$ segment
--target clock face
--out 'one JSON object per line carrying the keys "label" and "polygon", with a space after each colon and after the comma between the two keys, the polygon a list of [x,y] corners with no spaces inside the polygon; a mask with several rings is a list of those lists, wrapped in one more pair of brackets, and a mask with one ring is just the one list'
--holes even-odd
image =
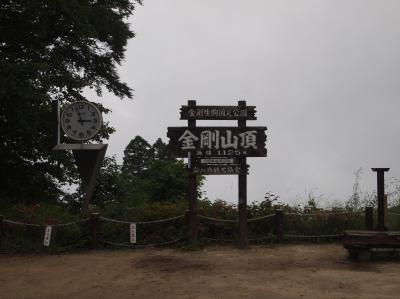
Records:
{"label": "clock face", "polygon": [[63,111],[61,115],[61,124],[62,128],[66,135],[72,139],[81,141],[91,139],[98,133],[101,128],[102,124],[102,118],[101,113],[95,105],[89,102],[85,101],[78,101],[68,105]]}

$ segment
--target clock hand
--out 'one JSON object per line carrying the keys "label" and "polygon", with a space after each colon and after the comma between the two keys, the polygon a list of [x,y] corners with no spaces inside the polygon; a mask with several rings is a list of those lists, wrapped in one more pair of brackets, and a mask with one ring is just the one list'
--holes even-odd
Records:
{"label": "clock hand", "polygon": [[78,113],[79,119],[79,121],[83,127],[83,123],[81,115],[79,111],[79,109],[78,104],[74,105],[76,106],[76,109]]}

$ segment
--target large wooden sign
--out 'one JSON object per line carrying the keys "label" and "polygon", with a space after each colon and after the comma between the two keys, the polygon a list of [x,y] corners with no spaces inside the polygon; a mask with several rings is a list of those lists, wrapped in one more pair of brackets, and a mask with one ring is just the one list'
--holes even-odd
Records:
{"label": "large wooden sign", "polygon": [[267,151],[265,147],[266,137],[266,127],[247,127],[243,128],[233,127],[197,127],[193,128],[183,127],[169,127],[167,136],[170,138],[169,147],[170,152],[173,156],[183,158],[188,157],[188,152],[195,156],[202,157],[263,157],[267,155]]}
{"label": "large wooden sign", "polygon": [[194,174],[201,175],[243,175],[248,174],[248,165],[236,164],[203,164],[199,163],[201,164],[196,164],[193,166],[193,170]]}
{"label": "large wooden sign", "polygon": [[241,119],[248,120],[256,120],[255,112],[256,114],[255,106],[247,106],[243,107],[235,106],[192,106],[194,107],[186,106],[181,106],[181,115],[180,119],[185,120],[191,119],[206,120],[237,120]]}
{"label": "large wooden sign", "polygon": [[[247,106],[245,101],[238,101],[238,106],[197,106],[196,101],[190,100],[186,106],[181,106],[181,120],[187,120],[187,127],[169,127],[167,136],[170,140],[168,147],[171,156],[182,158],[188,158],[188,200],[189,204],[188,223],[188,235],[191,246],[197,247],[198,230],[197,207],[197,175],[238,175],[238,207],[239,229],[239,244],[241,248],[245,248],[248,242],[247,237],[247,176],[248,172],[247,157],[263,157],[267,155],[267,151],[265,147],[267,127],[247,127],[246,120],[256,120],[256,106]],[[196,127],[196,120],[237,120],[237,127]]]}

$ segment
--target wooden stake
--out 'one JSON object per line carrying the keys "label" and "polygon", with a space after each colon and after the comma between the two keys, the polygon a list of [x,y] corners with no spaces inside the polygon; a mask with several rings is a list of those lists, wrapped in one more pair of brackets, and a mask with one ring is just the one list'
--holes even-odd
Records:
{"label": "wooden stake", "polygon": [[284,237],[284,226],[283,222],[284,216],[284,211],[281,209],[277,209],[275,212],[275,231],[278,244],[279,243],[283,241]]}
{"label": "wooden stake", "polygon": [[1,247],[4,237],[4,221],[3,223],[4,218],[3,215],[0,215],[0,245]]}

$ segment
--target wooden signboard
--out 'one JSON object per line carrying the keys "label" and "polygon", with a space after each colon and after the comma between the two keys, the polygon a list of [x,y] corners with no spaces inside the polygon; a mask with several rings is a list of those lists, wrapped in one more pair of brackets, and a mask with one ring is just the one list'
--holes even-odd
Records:
{"label": "wooden signboard", "polygon": [[201,158],[200,161],[201,164],[220,164],[224,165],[229,164],[229,165],[234,164],[240,164],[239,159],[235,158],[219,157],[210,157],[208,158]]}
{"label": "wooden signboard", "polygon": [[192,128],[184,127],[169,127],[167,136],[170,138],[169,146],[169,150],[172,155],[176,157],[183,158],[188,157],[188,152],[191,152],[193,156],[202,157],[263,157],[267,155],[267,151],[265,147],[266,137],[266,127],[196,127]]}
{"label": "wooden signboard", "polygon": [[248,174],[248,167],[250,166],[246,165],[242,166],[241,164],[225,164],[227,165],[221,164],[197,164],[193,166],[193,173],[199,175],[243,175]]}
{"label": "wooden signboard", "polygon": [[192,106],[194,107],[186,106],[181,106],[181,120],[197,119],[200,120],[237,120],[241,119],[246,120],[255,120],[257,119],[255,115],[256,111],[254,106],[247,106],[243,107],[235,106]]}

